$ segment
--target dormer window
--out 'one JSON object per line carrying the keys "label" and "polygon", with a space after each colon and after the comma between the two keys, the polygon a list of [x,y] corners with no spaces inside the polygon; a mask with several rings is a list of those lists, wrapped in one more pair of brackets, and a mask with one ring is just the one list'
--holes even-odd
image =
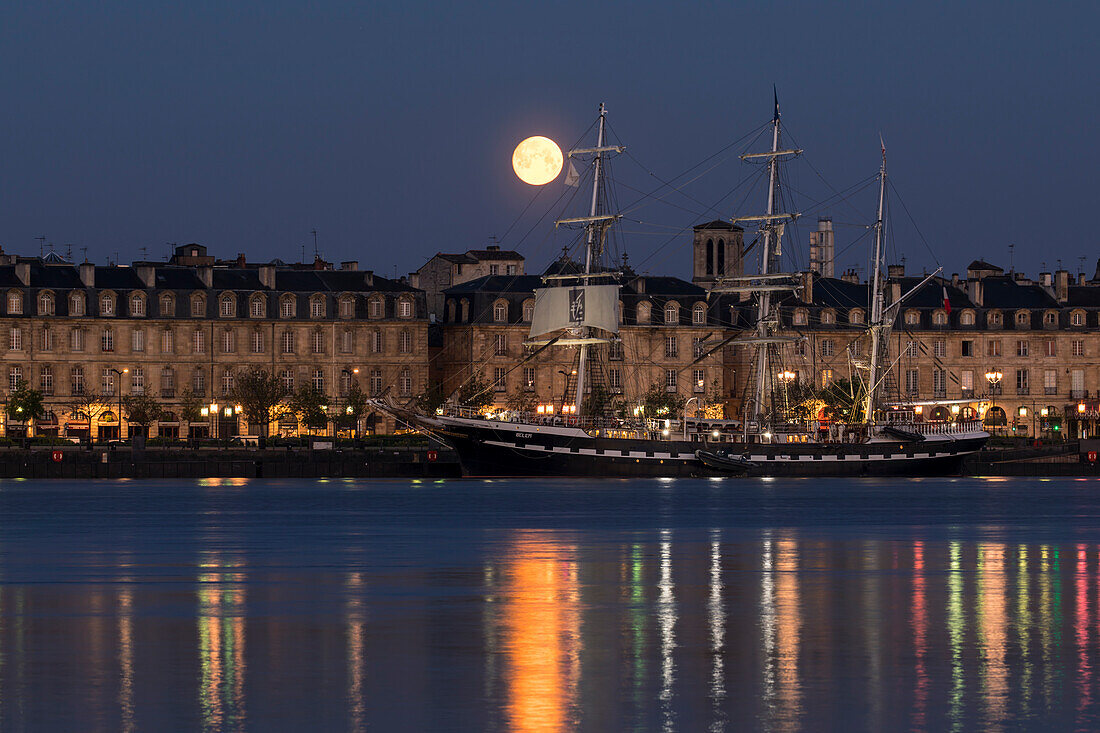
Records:
{"label": "dormer window", "polygon": [[130,303],[130,315],[134,317],[144,317],[146,314],[146,303],[144,294],[140,293],[132,295]]}
{"label": "dormer window", "polygon": [[294,296],[290,295],[285,295],[280,302],[280,318],[293,318],[296,314],[296,302]]}
{"label": "dormer window", "polygon": [[933,324],[937,326],[944,326],[948,324],[948,317],[945,311],[941,310],[938,310],[933,313]]}
{"label": "dormer window", "polygon": [[325,317],[326,312],[324,296],[320,295],[314,295],[310,300],[310,319],[321,319]]}
{"label": "dormer window", "polygon": [[85,297],[83,293],[75,292],[70,297],[69,310],[71,316],[85,316]]}
{"label": "dormer window", "polygon": [[919,325],[920,321],[920,315],[919,311],[913,310],[911,309],[906,311],[905,316],[905,325]]}
{"label": "dormer window", "polygon": [[643,302],[638,305],[636,319],[639,324],[648,324],[650,320],[651,305],[647,302]]}
{"label": "dormer window", "polygon": [[973,311],[969,310],[964,310],[960,315],[959,319],[960,325],[967,326],[973,326],[975,323],[975,315]]}
{"label": "dormer window", "polygon": [[384,301],[380,295],[371,299],[368,304],[368,317],[371,319],[380,319],[384,318]]}
{"label": "dormer window", "polygon": [[493,307],[493,321],[497,323],[506,323],[508,316],[508,307],[506,301],[497,301]]}
{"label": "dormer window", "polygon": [[170,294],[163,294],[160,299],[160,315],[163,317],[170,317],[175,315],[174,297]]}
{"label": "dormer window", "polygon": [[529,323],[533,320],[534,310],[534,301],[528,300],[523,303],[522,314],[523,321]]}
{"label": "dormer window", "polygon": [[219,312],[221,317],[234,317],[236,314],[236,298],[231,294],[225,294],[221,296]]}
{"label": "dormer window", "polygon": [[23,294],[19,291],[10,291],[8,295],[8,315],[21,315],[23,312]]}
{"label": "dormer window", "polygon": [[113,294],[105,293],[100,296],[100,316],[113,316],[115,313],[115,299]]}
{"label": "dormer window", "polygon": [[339,313],[341,318],[350,318],[354,317],[355,311],[355,304],[353,296],[345,296],[339,300]]}
{"label": "dormer window", "polygon": [[1045,327],[1056,327],[1058,323],[1058,318],[1057,311],[1049,310],[1044,313],[1043,321]]}
{"label": "dormer window", "polygon": [[799,308],[793,312],[792,321],[792,325],[799,326],[807,325],[808,315],[807,310]]}
{"label": "dormer window", "polygon": [[835,312],[831,309],[826,309],[821,312],[821,324],[835,324]]}
{"label": "dormer window", "polygon": [[1026,328],[1030,326],[1030,313],[1027,311],[1018,311],[1016,314],[1016,323],[1017,327]]}
{"label": "dormer window", "polygon": [[989,326],[996,326],[998,327],[1002,325],[1002,315],[1000,311],[993,311],[987,314],[987,321]]}
{"label": "dormer window", "polygon": [[264,318],[266,315],[266,301],[264,297],[260,295],[255,295],[250,301],[250,316],[253,318]]}
{"label": "dormer window", "polygon": [[849,320],[850,324],[862,324],[864,321],[864,312],[860,309],[852,309],[849,314]]}
{"label": "dormer window", "polygon": [[676,325],[679,321],[679,308],[677,304],[669,302],[671,303],[666,304],[664,311],[664,323],[667,325]]}
{"label": "dormer window", "polygon": [[1071,313],[1070,321],[1071,325],[1076,326],[1085,326],[1085,315],[1084,311],[1076,310]]}
{"label": "dormer window", "polygon": [[693,325],[705,325],[707,313],[706,304],[699,303],[694,306],[692,313],[692,321]]}
{"label": "dormer window", "polygon": [[196,294],[191,298],[191,317],[201,317],[205,316],[205,299],[202,295]]}
{"label": "dormer window", "polygon": [[407,298],[401,298],[398,303],[398,317],[403,318],[411,318],[413,314],[412,302]]}

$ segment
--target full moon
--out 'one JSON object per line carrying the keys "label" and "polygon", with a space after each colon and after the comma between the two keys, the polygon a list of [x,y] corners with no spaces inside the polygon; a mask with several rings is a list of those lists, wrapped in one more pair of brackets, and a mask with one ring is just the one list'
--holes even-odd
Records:
{"label": "full moon", "polygon": [[548,138],[540,136],[533,136],[522,141],[514,150],[512,161],[515,173],[524,182],[531,185],[544,185],[554,180],[561,172],[563,165],[563,155],[558,145]]}

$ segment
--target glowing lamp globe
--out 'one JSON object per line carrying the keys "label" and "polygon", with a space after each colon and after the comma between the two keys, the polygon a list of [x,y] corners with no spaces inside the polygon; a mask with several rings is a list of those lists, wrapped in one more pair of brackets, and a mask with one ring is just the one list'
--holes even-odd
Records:
{"label": "glowing lamp globe", "polygon": [[512,161],[514,171],[521,180],[530,185],[544,185],[554,180],[560,174],[564,162],[563,155],[558,145],[548,138],[540,136],[533,136],[522,141],[514,150]]}

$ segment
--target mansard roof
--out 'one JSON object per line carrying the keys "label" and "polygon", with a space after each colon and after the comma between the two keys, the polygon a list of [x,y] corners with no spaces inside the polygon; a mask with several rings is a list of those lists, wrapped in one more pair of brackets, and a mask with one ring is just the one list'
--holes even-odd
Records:
{"label": "mansard roof", "polygon": [[1059,308],[1059,302],[1044,288],[1036,284],[1026,285],[1018,283],[1008,276],[990,276],[982,280],[983,295],[982,299],[984,308],[997,308],[1009,310],[1036,308]]}

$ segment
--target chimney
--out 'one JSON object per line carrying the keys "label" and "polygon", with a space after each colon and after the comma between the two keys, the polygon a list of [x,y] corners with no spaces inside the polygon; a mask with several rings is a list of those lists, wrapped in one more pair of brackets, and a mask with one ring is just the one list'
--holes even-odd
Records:
{"label": "chimney", "polygon": [[888,301],[885,305],[887,306],[893,303],[897,303],[901,298],[902,293],[901,290],[901,283],[895,280],[888,283],[889,291]]}
{"label": "chimney", "polygon": [[17,262],[15,266],[15,274],[17,278],[22,285],[27,286],[30,284],[30,262]]}
{"label": "chimney", "polygon": [[951,283],[953,287],[958,288],[960,284],[960,277],[958,273],[952,273],[951,279]]}
{"label": "chimney", "polygon": [[1039,281],[1041,286],[1049,288],[1053,286],[1052,277],[1051,273],[1047,272],[1041,272],[1039,275]]}
{"label": "chimney", "polygon": [[133,265],[135,272],[146,288],[151,288],[155,287],[155,267],[149,264],[142,263]]}
{"label": "chimney", "polygon": [[212,266],[206,265],[201,265],[196,268],[196,274],[202,282],[205,288],[212,288],[212,273],[213,269]]}
{"label": "chimney", "polygon": [[236,267],[244,269],[246,266],[246,257],[244,253],[238,253],[236,261]]}
{"label": "chimney", "polygon": [[1078,273],[1078,277],[1077,284],[1080,286],[1086,286],[1086,278],[1085,273]]}
{"label": "chimney", "polygon": [[84,286],[90,288],[95,287],[95,267],[93,263],[85,262],[79,265],[79,270],[80,278]]}
{"label": "chimney", "polygon": [[904,265],[888,265],[887,270],[887,274],[888,278],[899,278],[905,276],[905,270]]}
{"label": "chimney", "polygon": [[1065,304],[1068,300],[1069,272],[1065,270],[1058,270],[1054,273],[1055,289],[1055,296],[1058,301]]}
{"label": "chimney", "polygon": [[275,266],[272,264],[263,264],[259,266],[258,271],[259,278],[261,283],[265,288],[273,290],[275,287]]}
{"label": "chimney", "polygon": [[856,273],[855,269],[847,269],[842,275],[841,279],[845,282],[853,284],[858,284],[859,282],[858,274]]}
{"label": "chimney", "polygon": [[976,278],[967,281],[967,295],[970,301],[975,305],[979,307],[983,306],[983,288],[982,281]]}
{"label": "chimney", "polygon": [[802,292],[800,293],[800,297],[803,302],[809,303],[813,302],[813,271],[808,271],[801,273],[801,278]]}
{"label": "chimney", "polygon": [[340,263],[340,269],[343,271],[358,271],[358,261],[344,261]]}
{"label": "chimney", "polygon": [[374,287],[374,274],[372,270],[364,271],[365,280],[367,287]]}

